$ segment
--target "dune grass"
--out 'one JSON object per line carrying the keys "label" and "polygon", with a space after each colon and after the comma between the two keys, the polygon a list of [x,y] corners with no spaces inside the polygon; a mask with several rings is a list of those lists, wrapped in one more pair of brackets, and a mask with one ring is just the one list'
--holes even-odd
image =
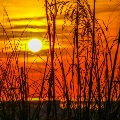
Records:
{"label": "dune grass", "polygon": [[[12,49],[11,53],[6,53],[6,61],[2,61],[0,68],[0,120],[119,120],[120,108],[120,69],[118,53],[119,49],[120,39],[120,30],[118,33],[118,37],[114,39],[112,44],[113,45],[109,44],[109,40],[105,33],[109,31],[104,30],[102,26],[96,18],[96,13],[95,9],[96,3],[94,0],[94,8],[92,12],[87,0],[79,0],[66,2],[62,1],[53,0],[51,1],[45,0],[45,4],[47,27],[47,37],[49,44],[49,53],[47,54],[47,58],[45,62],[44,72],[42,76],[41,82],[39,86],[39,101],[28,101],[29,91],[28,76],[26,70],[26,65],[25,60],[23,67],[19,67],[19,55],[20,51],[16,51],[18,46],[21,38],[16,42],[18,43],[13,46],[12,45],[7,32],[1,22],[1,27]],[[61,33],[61,36],[65,37],[64,41],[69,41],[70,45],[70,49],[65,48],[61,47],[61,43],[57,33],[57,27],[56,23],[58,14],[64,14],[63,25],[62,29],[64,32],[67,28],[70,31],[69,36],[67,36]],[[11,32],[12,30],[12,26],[7,12],[4,7],[4,10],[10,24]],[[116,47],[114,58],[112,55],[113,47]],[[62,13],[63,9],[65,6],[65,11],[66,12]],[[57,52],[56,48],[57,44],[59,47]],[[14,40],[14,33],[12,32],[13,38]],[[47,87],[45,86],[47,81]],[[22,38],[23,33],[21,33]],[[60,105],[64,107],[59,107]],[[25,58],[25,51],[24,56]]]}

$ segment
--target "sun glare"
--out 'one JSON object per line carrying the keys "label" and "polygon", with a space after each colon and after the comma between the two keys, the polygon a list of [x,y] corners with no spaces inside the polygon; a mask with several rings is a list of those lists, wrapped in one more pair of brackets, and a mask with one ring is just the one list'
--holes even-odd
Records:
{"label": "sun glare", "polygon": [[42,42],[38,39],[36,38],[31,39],[28,43],[28,46],[29,50],[33,52],[37,52],[41,50],[42,46]]}

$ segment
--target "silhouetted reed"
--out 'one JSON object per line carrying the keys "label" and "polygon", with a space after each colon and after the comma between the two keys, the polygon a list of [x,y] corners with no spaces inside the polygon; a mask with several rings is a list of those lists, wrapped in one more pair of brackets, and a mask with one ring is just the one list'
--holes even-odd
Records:
{"label": "silhouetted reed", "polygon": [[[56,0],[45,0],[45,6],[47,26],[47,35],[46,39],[49,44],[49,51],[46,55],[46,59],[43,73],[41,72],[43,78],[39,82],[39,87],[35,89],[34,94],[31,96],[34,98],[35,93],[39,88],[39,101],[36,102],[28,100],[29,95],[31,86],[29,81],[28,71],[26,70],[25,51],[23,64],[24,63],[22,67],[19,66],[19,55],[21,51],[17,50],[24,31],[21,34],[21,38],[12,46],[10,39],[4,27],[1,22],[0,24],[5,36],[8,41],[10,48],[12,48],[12,52],[10,53],[7,51],[5,55],[6,59],[2,63],[0,66],[0,120],[66,120],[118,120],[120,112],[120,67],[118,53],[119,49],[120,37],[120,30],[118,34],[118,38],[113,39],[112,44],[109,44],[109,40],[106,34],[108,32],[99,22],[96,17],[96,1],[94,0],[94,6],[92,11],[87,0],[83,0],[67,1],[67,2]],[[62,30],[63,34],[59,34],[65,39],[62,40],[69,42],[68,48],[64,48],[61,38],[58,37],[57,25],[57,17],[64,15]],[[14,41],[14,35],[12,26],[8,15],[5,7],[3,7],[12,31],[13,39]],[[111,53],[116,46],[115,56],[113,59]],[[40,57],[38,53],[33,55],[35,55]],[[69,35],[64,34],[68,33]],[[26,25],[26,29],[28,25]]]}

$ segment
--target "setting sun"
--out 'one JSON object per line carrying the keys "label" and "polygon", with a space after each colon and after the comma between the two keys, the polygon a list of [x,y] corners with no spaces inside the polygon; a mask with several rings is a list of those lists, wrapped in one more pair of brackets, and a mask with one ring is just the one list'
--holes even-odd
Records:
{"label": "setting sun", "polygon": [[28,48],[31,50],[29,51],[36,52],[40,51],[42,47],[42,43],[39,39],[35,38],[31,39],[28,43]]}

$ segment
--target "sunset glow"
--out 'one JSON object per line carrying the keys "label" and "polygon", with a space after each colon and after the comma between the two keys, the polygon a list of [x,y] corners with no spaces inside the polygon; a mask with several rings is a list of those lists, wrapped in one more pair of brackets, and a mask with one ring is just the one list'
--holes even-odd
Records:
{"label": "sunset glow", "polygon": [[120,114],[120,47],[120,4],[119,0],[42,0],[22,0],[18,1],[14,0],[0,0],[1,5],[0,10],[1,15],[0,20],[0,94],[0,119],[15,120],[15,119],[20,120],[30,119],[45,120],[43,119],[52,120],[70,120],[74,119],[85,120],[93,119],[106,120],[118,120],[117,116]]}

